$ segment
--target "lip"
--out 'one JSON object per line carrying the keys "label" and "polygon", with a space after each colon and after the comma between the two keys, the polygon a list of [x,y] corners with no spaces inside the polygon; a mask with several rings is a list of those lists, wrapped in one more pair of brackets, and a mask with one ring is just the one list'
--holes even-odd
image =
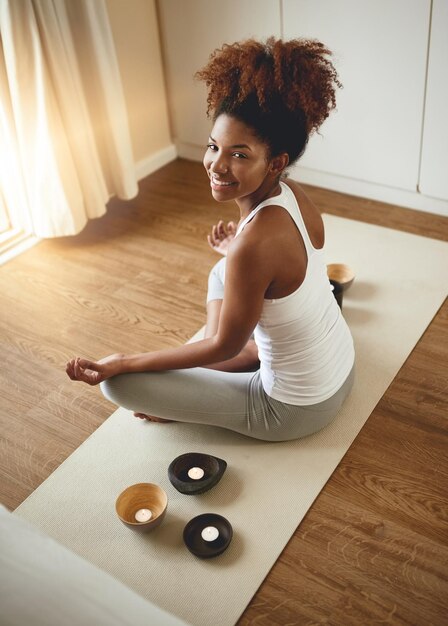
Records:
{"label": "lip", "polygon": [[217,179],[212,175],[210,177],[210,185],[213,190],[220,190],[227,189],[235,185],[237,183],[233,181],[220,181]]}

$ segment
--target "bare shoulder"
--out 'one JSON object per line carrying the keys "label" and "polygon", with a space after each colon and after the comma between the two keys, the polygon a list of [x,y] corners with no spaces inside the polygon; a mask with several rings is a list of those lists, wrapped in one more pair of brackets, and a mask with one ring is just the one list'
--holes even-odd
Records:
{"label": "bare shoulder", "polygon": [[260,293],[262,298],[275,276],[275,265],[272,261],[272,256],[278,248],[274,241],[269,249],[268,240],[263,222],[253,219],[236,239],[231,242],[226,261],[226,282],[236,280],[240,286],[244,285],[245,292],[251,292],[253,297],[255,292]]}
{"label": "bare shoulder", "polygon": [[290,187],[295,196],[313,246],[318,249],[323,247],[325,241],[324,224],[320,212],[316,206],[307,195],[299,183],[290,179],[287,179],[282,181]]}

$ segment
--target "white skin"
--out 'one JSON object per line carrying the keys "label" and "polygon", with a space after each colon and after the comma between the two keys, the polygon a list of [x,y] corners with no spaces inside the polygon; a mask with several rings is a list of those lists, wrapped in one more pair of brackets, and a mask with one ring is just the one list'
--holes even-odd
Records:
{"label": "white skin", "polygon": [[[284,297],[296,290],[304,279],[307,262],[306,251],[301,237],[286,209],[274,204],[266,207],[251,220],[235,240],[236,222],[225,224],[221,221],[213,227],[208,237],[209,245],[219,253],[227,256],[224,299],[211,301],[207,308],[207,321],[205,339],[175,348],[136,354],[115,353],[96,362],[80,357],[72,358],[66,365],[67,375],[73,380],[95,385],[108,378],[122,373],[205,367],[227,371],[249,371],[258,365],[257,349],[250,337],[260,317],[265,297],[271,299]],[[222,114],[215,121],[203,162],[209,178],[213,198],[219,202],[236,201],[242,220],[261,202],[280,193],[279,179],[289,160],[286,152],[270,159],[268,148],[254,133],[251,128],[235,118]],[[302,213],[314,247],[322,247],[324,238],[323,225],[319,212],[296,183],[289,183],[300,203]],[[171,421],[140,414],[134,415],[154,421]]]}

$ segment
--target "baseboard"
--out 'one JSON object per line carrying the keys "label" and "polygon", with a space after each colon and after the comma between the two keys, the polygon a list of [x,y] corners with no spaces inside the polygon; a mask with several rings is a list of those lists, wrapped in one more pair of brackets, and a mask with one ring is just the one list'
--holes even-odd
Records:
{"label": "baseboard", "polygon": [[291,177],[303,183],[351,195],[370,199],[394,205],[444,216],[448,216],[448,201],[429,197],[417,192],[413,192],[392,187],[367,182],[335,175],[306,168],[296,165],[291,172]]}
{"label": "baseboard", "polygon": [[23,232],[19,236],[12,238],[7,245],[0,247],[0,266],[13,259],[21,254],[41,241],[41,239],[31,234]]}
{"label": "baseboard", "polygon": [[178,155],[176,147],[174,144],[170,144],[169,146],[137,162],[135,167],[136,171],[137,180],[140,180],[151,174],[170,162],[176,159]]}
{"label": "baseboard", "polygon": [[177,153],[179,157],[194,161],[202,161],[204,156],[205,148],[201,147],[194,144],[176,142]]}
{"label": "baseboard", "polygon": [[[351,195],[374,200],[394,205],[448,217],[448,201],[429,197],[417,192],[413,192],[391,187],[322,172],[297,165],[291,169],[291,178],[307,184]],[[202,161],[204,152],[203,148],[193,144],[178,142],[176,146],[179,157],[195,161]]]}

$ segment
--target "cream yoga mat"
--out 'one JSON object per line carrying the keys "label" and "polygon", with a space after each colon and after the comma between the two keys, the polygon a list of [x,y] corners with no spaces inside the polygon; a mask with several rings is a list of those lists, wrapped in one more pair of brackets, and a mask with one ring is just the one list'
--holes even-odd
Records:
{"label": "cream yoga mat", "polygon": [[[324,216],[327,232],[327,262],[346,262],[356,271],[355,283],[345,295],[343,311],[354,335],[357,354],[357,379],[352,394],[334,422],[320,433],[299,441],[283,443],[263,443],[218,428],[173,424],[153,424],[138,420],[125,410],[118,410],[78,449],[16,510],[16,514],[34,523],[60,542],[106,571],[155,604],[195,626],[227,626],[235,623],[347,450],[447,295],[448,244],[333,216]],[[161,526],[148,535],[139,535],[125,527],[116,517],[114,506],[117,495],[127,486],[139,482],[155,482],[166,490],[169,499],[167,516]],[[178,493],[168,480],[167,468],[176,456],[189,451],[210,453],[226,460],[228,468],[221,481],[214,489],[200,496],[188,496]],[[182,530],[191,518],[206,511],[224,515],[233,525],[234,537],[227,551],[215,559],[204,561],[192,556],[183,544]]]}

